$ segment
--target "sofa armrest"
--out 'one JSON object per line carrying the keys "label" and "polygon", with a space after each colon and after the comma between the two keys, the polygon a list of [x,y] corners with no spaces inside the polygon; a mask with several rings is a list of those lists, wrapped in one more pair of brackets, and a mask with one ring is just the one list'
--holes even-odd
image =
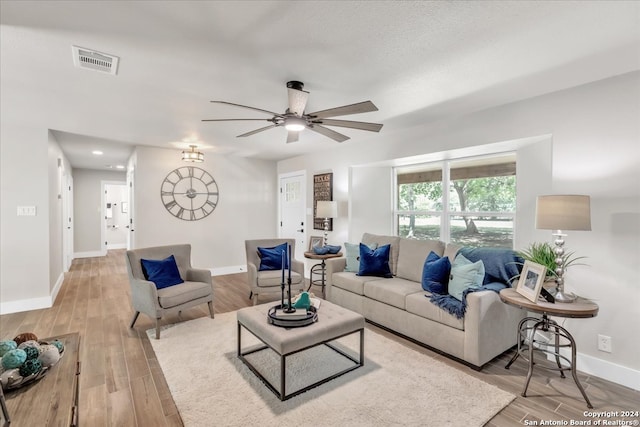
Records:
{"label": "sofa armrest", "polygon": [[525,311],[503,303],[495,291],[478,291],[467,294],[467,307],[464,324],[465,331],[464,360],[480,367],[517,343],[517,327],[521,319],[527,315]]}
{"label": "sofa armrest", "polygon": [[325,295],[328,300],[331,293],[332,282],[332,277],[334,273],[343,272],[346,267],[346,258],[342,257],[338,257],[336,258],[330,258],[325,260],[326,273],[325,278]]}

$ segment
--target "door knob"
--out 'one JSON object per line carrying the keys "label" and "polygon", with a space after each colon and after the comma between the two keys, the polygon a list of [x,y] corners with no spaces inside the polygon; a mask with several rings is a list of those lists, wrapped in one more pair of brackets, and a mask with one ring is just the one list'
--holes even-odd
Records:
{"label": "door knob", "polygon": [[300,233],[304,232],[304,229],[300,229],[295,231],[300,232],[302,232]]}

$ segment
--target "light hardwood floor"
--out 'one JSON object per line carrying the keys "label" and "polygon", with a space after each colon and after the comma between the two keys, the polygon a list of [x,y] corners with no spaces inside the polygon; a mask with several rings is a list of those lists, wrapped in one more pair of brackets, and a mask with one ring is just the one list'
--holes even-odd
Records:
{"label": "light hardwood floor", "polygon": [[[129,328],[132,312],[129,300],[129,287],[124,260],[124,250],[114,250],[105,257],[76,259],[67,274],[54,306],[50,308],[0,316],[0,339],[10,339],[22,332],[32,332],[41,338],[78,331],[81,336],[80,358],[82,365],[80,380],[80,426],[179,426],[183,425],[156,359],[145,331],[154,327],[152,321],[144,315],[140,316],[134,329]],[[374,326],[368,323],[367,327],[516,395],[516,399],[487,424],[491,426],[518,426],[543,421],[604,420],[583,415],[588,409],[571,377],[562,380],[557,373],[541,369],[535,370],[526,398],[520,396],[526,371],[525,361],[519,360],[508,371],[503,368],[513,353],[509,352],[486,365],[480,372]],[[640,392],[588,375],[579,374],[579,378],[597,411],[611,411],[640,410]],[[214,277],[215,313],[228,312],[250,305],[245,273]],[[208,307],[204,304],[163,321],[170,323],[206,316]],[[14,422],[12,426],[20,427],[19,414],[11,414]]]}

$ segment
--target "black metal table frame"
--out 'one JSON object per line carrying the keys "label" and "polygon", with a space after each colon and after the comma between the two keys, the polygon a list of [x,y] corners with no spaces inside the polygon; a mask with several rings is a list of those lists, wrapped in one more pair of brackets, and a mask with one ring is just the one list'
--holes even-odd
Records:
{"label": "black metal table frame", "polygon": [[[527,376],[521,396],[526,397],[526,392],[533,373],[535,344],[540,345],[540,350],[555,357],[557,367],[541,366],[541,368],[551,370],[556,370],[560,372],[561,378],[565,378],[564,371],[571,371],[572,376],[576,384],[587,404],[588,408],[593,408],[593,407],[587,396],[585,391],[578,379],[575,364],[577,350],[575,340],[567,330],[552,319],[549,319],[546,313],[542,313],[542,318],[532,317],[526,317],[521,320],[518,326],[517,337],[518,347],[516,352],[512,358],[504,368],[507,369],[521,356],[529,363]],[[547,341],[541,341],[535,339],[537,331],[551,332],[555,337],[553,344],[550,344],[551,340]],[[571,352],[571,360],[559,353],[561,348],[565,348],[570,346]],[[560,343],[560,338],[564,338],[570,342],[564,345]],[[568,366],[562,366],[561,359],[568,363]],[[527,322],[532,322],[533,326],[528,325]],[[553,350],[549,349],[553,345]]]}
{"label": "black metal table frame", "polygon": [[[310,278],[309,285],[306,292],[309,292],[312,286],[321,286],[321,290],[323,298],[325,298],[326,274],[326,264],[325,259],[322,259],[320,263],[313,265],[310,270]],[[321,279],[313,279],[314,275],[320,275]]]}
{"label": "black metal table frame", "polygon": [[[282,401],[289,399],[356,369],[364,365],[364,327],[306,347],[286,354],[280,354],[270,346],[259,336],[254,332],[238,321],[237,340],[237,353],[238,357],[268,388]],[[309,349],[321,345],[325,345],[356,364],[303,388],[287,395],[285,390],[286,378],[286,359],[289,356]],[[276,389],[245,357],[246,356],[266,349],[271,349],[280,355],[280,390]],[[337,339],[360,332],[359,360],[355,358],[329,343]],[[242,353],[241,338],[241,331],[243,327],[258,339],[265,345]]]}

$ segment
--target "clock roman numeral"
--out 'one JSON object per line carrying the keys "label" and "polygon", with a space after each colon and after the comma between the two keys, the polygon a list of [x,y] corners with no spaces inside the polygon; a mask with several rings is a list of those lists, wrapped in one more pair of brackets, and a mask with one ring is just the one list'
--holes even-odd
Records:
{"label": "clock roman numeral", "polygon": [[177,205],[177,202],[174,200],[171,201],[165,204],[165,208],[168,210],[170,210],[175,206]]}

